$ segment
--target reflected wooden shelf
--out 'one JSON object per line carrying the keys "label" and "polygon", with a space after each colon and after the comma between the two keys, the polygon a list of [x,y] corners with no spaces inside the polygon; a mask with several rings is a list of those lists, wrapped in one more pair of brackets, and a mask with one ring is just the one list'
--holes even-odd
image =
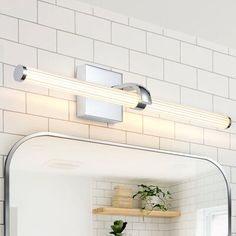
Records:
{"label": "reflected wooden shelf", "polygon": [[157,210],[150,211],[139,209],[133,209],[127,208],[129,209],[123,208],[104,207],[100,208],[93,209],[93,214],[108,215],[114,215],[133,216],[139,216],[148,217],[167,218],[171,218],[178,217],[181,215],[180,211],[155,211]]}

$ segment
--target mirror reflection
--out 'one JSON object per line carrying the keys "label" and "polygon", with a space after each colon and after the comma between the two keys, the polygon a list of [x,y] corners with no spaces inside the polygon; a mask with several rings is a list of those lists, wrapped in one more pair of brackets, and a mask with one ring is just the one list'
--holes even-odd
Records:
{"label": "mirror reflection", "polygon": [[66,236],[90,235],[100,236],[105,235],[128,236],[228,236],[228,208],[227,187],[222,173],[209,161],[187,157],[167,152],[157,152],[116,145],[110,145],[76,140],[45,136],[31,139],[20,146],[12,157],[9,172],[9,208],[10,218],[9,222],[10,231],[8,236]]}

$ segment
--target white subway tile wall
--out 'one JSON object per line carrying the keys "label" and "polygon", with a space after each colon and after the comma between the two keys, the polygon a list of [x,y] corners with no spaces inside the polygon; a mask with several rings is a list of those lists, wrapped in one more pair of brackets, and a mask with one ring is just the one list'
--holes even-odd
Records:
{"label": "white subway tile wall", "polygon": [[[144,184],[154,184],[159,186],[163,189],[171,192],[173,199],[171,202],[171,210],[181,210],[181,218],[166,219],[150,218],[123,216],[114,216],[94,215],[93,220],[93,224],[94,236],[107,235],[114,220],[121,219],[128,222],[125,232],[125,236],[168,236],[172,235],[185,236],[194,236],[199,223],[199,219],[197,219],[197,214],[201,209],[219,206],[226,206],[227,203],[226,190],[224,179],[217,170],[210,169],[200,174],[200,172],[186,180],[181,181],[174,183],[158,183],[158,181],[149,183],[144,181]],[[130,188],[134,194],[138,189],[137,185],[141,183],[136,180],[112,179],[108,178],[98,179],[94,178],[93,183],[93,208],[97,208],[107,206],[111,206],[113,191],[115,186],[125,186]],[[140,207],[140,201],[133,199],[133,207]],[[186,149],[179,148],[179,151],[186,151]],[[217,182],[217,185],[212,183]],[[178,145],[179,147],[184,145]]]}
{"label": "white subway tile wall", "polygon": [[[163,149],[180,151],[207,156],[219,161],[231,175],[231,181],[235,183],[236,169],[236,143],[235,139],[236,131],[234,127],[236,123],[236,63],[235,50],[200,39],[154,25],[100,8],[87,5],[76,0],[49,0],[45,1],[29,0],[2,0],[0,6],[0,154],[2,158],[7,155],[12,145],[23,136],[33,132],[49,130],[73,135]],[[129,82],[138,82],[148,87],[156,97],[185,104],[191,105],[231,116],[233,123],[232,129],[219,131],[176,122],[166,117],[152,117],[141,113],[126,111],[124,124],[111,125],[79,119],[75,117],[75,109],[74,96],[69,96],[62,93],[34,86],[26,85],[14,82],[12,73],[16,64],[22,64],[58,74],[74,77],[77,65],[82,62],[92,64],[124,73],[124,81]],[[132,230],[132,235],[152,235],[151,231],[144,233]],[[140,223],[133,219],[136,227],[143,227]],[[234,232],[236,235],[236,218],[234,218]],[[160,229],[165,229],[166,225],[161,223]],[[233,199],[236,200],[236,191],[233,191]],[[2,227],[0,225],[0,236],[3,236]],[[20,126],[18,122],[25,124]],[[4,168],[0,163],[0,169]]]}

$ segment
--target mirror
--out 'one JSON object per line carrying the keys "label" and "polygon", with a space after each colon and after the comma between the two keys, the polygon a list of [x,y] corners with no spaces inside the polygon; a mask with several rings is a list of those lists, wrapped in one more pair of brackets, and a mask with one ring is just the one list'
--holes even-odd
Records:
{"label": "mirror", "polygon": [[[5,204],[5,236],[76,236],[80,235],[93,236],[108,236],[111,231],[110,227],[116,219],[128,222],[123,235],[130,236],[224,236],[231,235],[231,210],[229,186],[221,169],[217,164],[207,159],[190,155],[98,141],[94,141],[47,133],[41,133],[26,137],[15,145],[9,154],[6,163]],[[159,193],[158,197],[147,197],[141,201],[141,193],[147,192],[147,187],[137,187],[141,184],[148,186],[157,186],[164,194]],[[134,200],[131,196],[141,190]]]}

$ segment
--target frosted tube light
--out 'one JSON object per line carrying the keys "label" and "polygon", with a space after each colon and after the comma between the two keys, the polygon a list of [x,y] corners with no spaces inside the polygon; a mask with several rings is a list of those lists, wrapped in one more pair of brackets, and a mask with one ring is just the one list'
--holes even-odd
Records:
{"label": "frosted tube light", "polygon": [[129,92],[114,88],[107,87],[85,81],[79,80],[80,79],[69,78],[48,73],[36,69],[20,66],[15,70],[14,76],[15,80],[24,81],[45,87],[54,89],[62,91],[70,94],[87,97],[106,102],[114,104],[121,105],[132,108],[136,107],[139,101],[139,97],[137,93]]}
{"label": "frosted tube light", "polygon": [[[79,79],[69,78],[48,73],[31,68],[27,68],[23,66],[17,66],[15,70],[14,75],[15,80],[24,81],[49,88],[59,90],[75,95],[87,97],[106,102],[123,106],[130,108],[137,108],[140,101],[140,96],[137,92],[131,91],[127,91],[116,88],[112,88],[89,82],[80,80]],[[229,128],[231,124],[231,119],[227,116],[206,111],[187,106],[185,106],[156,99],[153,99],[152,104],[147,106],[144,111],[154,112],[161,115],[166,115],[174,118],[183,120],[191,123],[205,126],[210,127],[214,127],[224,129]]]}
{"label": "frosted tube light", "polygon": [[154,99],[151,105],[146,108],[147,111],[157,113],[161,115],[171,116],[172,117],[178,119],[187,121],[191,123],[192,124],[203,125],[209,127],[214,127],[218,128],[225,129],[229,128],[231,124],[231,119],[227,116],[198,109],[192,107],[168,102],[160,100]]}

